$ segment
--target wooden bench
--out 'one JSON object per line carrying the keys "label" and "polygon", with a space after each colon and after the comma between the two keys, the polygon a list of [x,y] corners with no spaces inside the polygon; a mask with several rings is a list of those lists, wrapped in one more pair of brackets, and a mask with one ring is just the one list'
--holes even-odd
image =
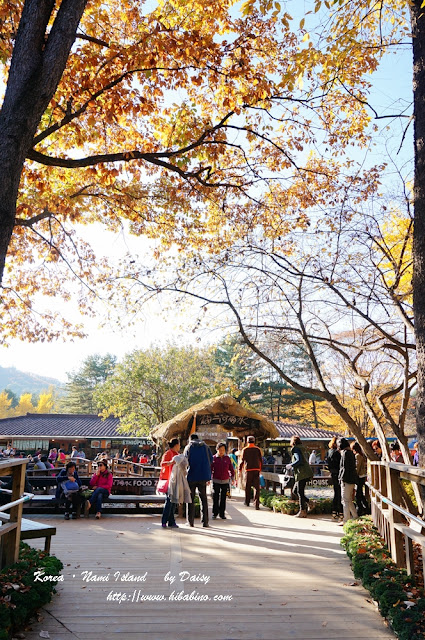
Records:
{"label": "wooden bench", "polygon": [[[155,513],[162,507],[166,499],[165,495],[150,494],[146,495],[116,494],[112,494],[102,502],[105,505],[112,505],[106,508],[106,512],[115,513],[123,513],[126,508],[128,513],[135,509],[139,511],[142,505],[145,505],[144,512]],[[53,495],[35,495],[32,500],[25,504],[25,511],[28,513],[52,513],[52,509],[57,514],[62,503]],[[134,504],[134,506],[128,507]]]}
{"label": "wooden bench", "polygon": [[[56,527],[44,524],[27,519],[22,518],[21,525],[21,532],[20,536],[21,540],[35,539],[40,538],[45,538],[44,552],[50,553],[51,541],[51,537],[56,534]],[[0,521],[2,524],[0,528],[0,534],[9,527],[17,525],[15,523],[9,524],[8,522],[10,517],[9,514],[4,513],[0,513]]]}

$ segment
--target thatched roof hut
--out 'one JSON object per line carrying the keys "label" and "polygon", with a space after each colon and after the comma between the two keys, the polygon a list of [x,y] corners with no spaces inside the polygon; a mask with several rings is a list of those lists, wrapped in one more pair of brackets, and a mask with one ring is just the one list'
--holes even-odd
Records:
{"label": "thatched roof hut", "polygon": [[279,433],[274,423],[264,416],[246,408],[231,396],[227,394],[205,400],[191,407],[168,421],[157,426],[151,433],[151,437],[156,441],[167,441],[174,437],[187,439],[192,429],[195,419],[196,429],[204,439],[208,441],[208,430],[215,429],[220,435],[219,440],[225,438],[226,433],[231,433],[235,437],[243,438],[248,435],[253,435],[259,440],[278,437]]}

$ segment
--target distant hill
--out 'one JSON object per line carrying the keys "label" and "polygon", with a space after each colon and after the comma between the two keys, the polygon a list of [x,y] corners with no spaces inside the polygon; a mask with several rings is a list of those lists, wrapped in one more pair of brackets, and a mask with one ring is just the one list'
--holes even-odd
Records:
{"label": "distant hill", "polygon": [[47,389],[51,386],[55,387],[59,390],[64,387],[64,384],[57,379],[46,377],[31,373],[23,372],[13,367],[0,367],[0,392],[5,389],[9,389],[19,397],[23,393],[30,392],[28,393],[37,394]]}

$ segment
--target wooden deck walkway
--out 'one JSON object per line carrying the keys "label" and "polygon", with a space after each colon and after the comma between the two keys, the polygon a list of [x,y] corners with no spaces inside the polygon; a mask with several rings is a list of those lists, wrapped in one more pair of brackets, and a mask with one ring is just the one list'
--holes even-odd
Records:
{"label": "wooden deck walkway", "polygon": [[[328,517],[301,519],[273,513],[263,508],[258,511],[244,506],[240,496],[228,502],[228,519],[212,521],[206,530],[197,522],[194,528],[162,529],[158,515],[109,516],[99,521],[89,520],[64,521],[57,516],[37,517],[38,521],[57,525],[57,534],[52,543],[52,550],[64,563],[64,581],[58,584],[58,594],[41,612],[42,619],[26,632],[26,640],[38,640],[42,631],[48,631],[51,640],[110,640],[122,632],[127,640],[146,638],[153,640],[275,640],[279,639],[310,640],[391,640],[396,637],[386,626],[363,588],[355,583],[345,551],[340,546],[341,528]],[[208,597],[207,601],[185,600],[191,595]],[[159,601],[146,601],[145,596],[157,596]],[[181,580],[189,575],[195,580]],[[228,602],[220,598],[231,596]],[[166,577],[176,579],[172,584]]]}

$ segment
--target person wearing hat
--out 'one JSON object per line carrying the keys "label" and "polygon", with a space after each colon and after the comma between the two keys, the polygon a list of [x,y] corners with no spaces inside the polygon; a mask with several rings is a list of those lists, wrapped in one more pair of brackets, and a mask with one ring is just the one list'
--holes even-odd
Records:
{"label": "person wearing hat", "polygon": [[262,466],[262,453],[260,448],[255,445],[255,440],[254,436],[248,436],[247,441],[247,446],[243,449],[239,469],[240,473],[245,466],[246,475],[245,496],[245,505],[249,507],[251,498],[251,489],[254,488],[254,497],[255,507],[258,511],[260,508],[259,497],[260,499],[260,473]]}
{"label": "person wearing hat", "polygon": [[339,479],[341,486],[341,498],[343,509],[343,520],[342,525],[351,518],[357,518],[358,516],[354,503],[354,492],[358,479],[356,469],[356,461],[355,456],[350,447],[348,440],[344,438],[340,438],[338,442],[338,447],[341,455],[339,475]]}

